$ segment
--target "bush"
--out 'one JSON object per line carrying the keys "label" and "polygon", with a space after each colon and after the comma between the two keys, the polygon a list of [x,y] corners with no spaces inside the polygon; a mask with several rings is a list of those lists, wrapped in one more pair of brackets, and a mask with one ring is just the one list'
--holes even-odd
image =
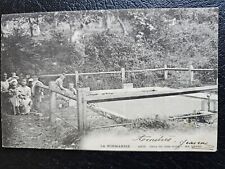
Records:
{"label": "bush", "polygon": [[158,129],[161,128],[165,129],[169,128],[169,124],[165,121],[167,120],[154,119],[148,118],[142,119],[144,118],[140,118],[135,120],[134,119],[132,127],[135,128],[154,128]]}

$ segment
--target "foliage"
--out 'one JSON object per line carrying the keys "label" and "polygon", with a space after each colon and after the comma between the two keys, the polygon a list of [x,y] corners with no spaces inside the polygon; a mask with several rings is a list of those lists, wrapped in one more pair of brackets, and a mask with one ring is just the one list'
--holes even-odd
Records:
{"label": "foliage", "polygon": [[132,127],[135,128],[145,128],[143,129],[153,128],[160,129],[158,128],[168,129],[170,127],[166,120],[155,119],[147,118],[141,119],[143,118],[139,118],[139,119],[134,120],[132,124]]}
{"label": "foliage", "polygon": [[[153,9],[149,10],[141,9],[137,10],[105,11],[59,12],[11,15],[6,15],[2,17],[2,26],[1,31],[2,45],[2,56],[1,65],[4,72],[10,72],[14,71],[18,73],[29,74],[48,74],[65,72],[66,73],[73,73],[77,70],[80,72],[105,71],[120,70],[121,66],[127,69],[139,69],[163,67],[164,63],[171,67],[187,67],[191,62],[195,68],[217,68],[217,48],[218,44],[217,39],[217,24],[218,20],[217,15],[217,9],[206,9]],[[144,79],[147,75],[141,75],[136,77],[134,76],[133,80],[145,83]],[[161,75],[155,74],[148,79],[156,78],[160,78]],[[157,83],[150,79],[148,83]],[[208,80],[200,78],[201,81]],[[196,76],[202,77],[200,74]]]}

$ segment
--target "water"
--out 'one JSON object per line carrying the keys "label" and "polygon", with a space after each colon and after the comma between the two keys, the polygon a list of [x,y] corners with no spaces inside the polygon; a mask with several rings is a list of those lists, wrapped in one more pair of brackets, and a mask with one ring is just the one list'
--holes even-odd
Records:
{"label": "water", "polygon": [[[169,96],[165,97],[161,97],[144,99],[130,100],[119,101],[109,102],[98,103],[97,106],[101,107],[108,110],[118,113],[128,118],[128,119],[145,118],[149,117],[150,118],[154,118],[156,114],[157,116],[158,114],[161,119],[168,118],[169,116],[173,116],[191,113],[202,109],[202,99],[189,97],[185,96]],[[207,110],[208,109],[207,104],[207,100],[204,100],[205,110]],[[210,107],[214,109],[213,104],[212,102]]]}

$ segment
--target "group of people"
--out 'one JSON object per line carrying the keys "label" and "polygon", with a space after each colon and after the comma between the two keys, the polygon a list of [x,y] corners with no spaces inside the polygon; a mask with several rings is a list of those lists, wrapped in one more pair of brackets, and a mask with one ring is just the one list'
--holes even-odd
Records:
{"label": "group of people", "polygon": [[[39,86],[47,87],[41,82],[37,76],[34,76],[30,77],[29,75],[23,76],[20,77],[15,74],[17,73],[12,73],[11,77],[8,78],[8,77],[7,73],[3,73],[1,81],[1,102],[2,110],[4,110],[4,112],[10,112],[10,113],[15,115],[20,114],[28,114],[32,111],[37,111],[43,95],[43,90],[44,89]],[[76,94],[76,90],[73,83],[69,83],[68,88],[65,88],[63,85],[65,77],[65,74],[61,74],[55,81],[55,89],[62,93],[69,95],[75,96]],[[69,99],[59,94],[58,98],[68,101],[69,105],[73,105],[72,106],[76,104],[74,100]]]}
{"label": "group of people", "polygon": [[15,115],[20,114],[28,114],[30,113],[32,108],[35,109],[36,104],[32,104],[36,102],[37,102],[35,95],[36,95],[41,92],[38,87],[36,89],[37,84],[42,85],[43,85],[43,83],[39,81],[37,76],[29,77],[31,76],[21,77],[17,76],[16,73],[12,73],[11,77],[8,78],[8,77],[7,73],[3,73],[1,81],[1,96],[2,110],[6,111],[7,112],[11,112]]}

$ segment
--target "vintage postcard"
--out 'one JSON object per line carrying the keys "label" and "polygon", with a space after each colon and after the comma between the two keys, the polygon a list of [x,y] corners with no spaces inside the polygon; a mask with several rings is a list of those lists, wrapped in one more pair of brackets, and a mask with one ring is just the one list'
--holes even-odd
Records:
{"label": "vintage postcard", "polygon": [[194,151],[215,152],[217,148],[218,102],[218,8],[165,8],[157,9],[98,10],[94,11],[54,12],[14,14],[3,15],[1,19],[1,98],[2,146],[14,148],[63,149],[80,150],[121,151]]}

